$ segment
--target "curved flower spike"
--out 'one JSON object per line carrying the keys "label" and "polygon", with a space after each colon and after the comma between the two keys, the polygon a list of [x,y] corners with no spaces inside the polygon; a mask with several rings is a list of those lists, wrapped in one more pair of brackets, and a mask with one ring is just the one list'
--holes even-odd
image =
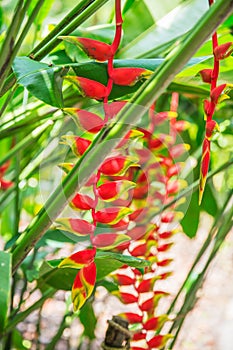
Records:
{"label": "curved flower spike", "polygon": [[108,95],[107,88],[102,84],[96,81],[82,77],[76,76],[66,76],[63,78],[74,84],[78,89],[81,94],[85,97],[87,97],[95,99],[100,100],[107,96]]}
{"label": "curved flower spike", "polygon": [[94,134],[99,132],[102,128],[104,125],[104,121],[97,115],[93,113],[77,108],[64,108],[63,111],[69,114],[73,119],[78,126],[79,127],[89,132]]}
{"label": "curved flower spike", "polygon": [[94,262],[91,263],[91,264],[82,268],[78,273],[74,281],[72,288],[72,292],[71,294],[73,303],[74,311],[76,311],[80,309],[91,295],[94,289],[96,278],[96,266]]}
{"label": "curved flower spike", "polygon": [[74,44],[80,48],[90,57],[98,61],[103,62],[107,60],[113,56],[113,53],[111,49],[111,45],[107,44],[103,42],[88,38],[77,37],[71,36],[61,36],[58,38],[68,42]]}
{"label": "curved flower spike", "polygon": [[96,254],[96,248],[91,248],[93,249],[89,249],[83,250],[73,254],[69,257],[62,260],[58,266],[58,268],[65,268],[67,267],[79,269],[92,263]]}
{"label": "curved flower spike", "polygon": [[173,336],[172,334],[168,334],[164,335],[158,334],[159,335],[155,335],[152,339],[150,339],[147,343],[150,348],[154,348],[161,349],[165,346],[167,341],[172,338],[173,338]]}
{"label": "curved flower spike", "polygon": [[140,80],[149,78],[150,76],[153,72],[149,70],[147,70],[143,68],[114,68],[111,73],[110,76],[115,84],[117,85],[128,86],[132,86],[134,85]]}

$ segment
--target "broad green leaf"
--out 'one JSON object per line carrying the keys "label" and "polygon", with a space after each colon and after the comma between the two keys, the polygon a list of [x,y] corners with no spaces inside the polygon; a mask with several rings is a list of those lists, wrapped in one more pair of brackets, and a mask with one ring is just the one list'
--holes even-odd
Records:
{"label": "broad green leaf", "polygon": [[44,63],[37,62],[27,57],[17,57],[14,62],[13,67],[14,72],[17,78],[17,82],[27,88],[30,93],[37,98],[50,105],[61,108],[63,107],[62,94],[62,85],[63,77],[67,72],[67,68],[57,67],[51,67]]}
{"label": "broad green leaf", "polygon": [[0,289],[0,303],[1,307],[0,308],[0,334],[4,329],[4,327],[6,322],[9,305],[10,301],[11,279],[11,256],[8,252],[0,251],[0,274],[1,278]]}
{"label": "broad green leaf", "polygon": [[97,321],[93,308],[92,304],[90,302],[86,302],[82,308],[80,310],[79,315],[79,319],[82,324],[84,327],[84,332],[83,334],[92,340],[95,339],[95,329]]}
{"label": "broad green leaf", "polygon": [[190,238],[194,238],[196,235],[199,223],[200,212],[200,208],[198,205],[198,191],[194,191],[192,195],[191,200],[189,203],[188,210],[186,211],[184,216],[182,220],[181,219],[181,223],[184,233]]}
{"label": "broad green leaf", "polygon": [[[127,13],[123,18],[123,33],[124,31],[123,39],[120,46],[124,46],[142,33],[154,24],[154,20],[144,1],[140,0],[142,1],[135,1],[131,4],[130,8],[127,8]],[[140,21],[138,20],[142,14],[143,12],[143,20]],[[130,5],[128,1],[128,6]],[[134,24],[137,23],[137,25]]]}
{"label": "broad green leaf", "polygon": [[123,58],[138,58],[142,57],[146,58],[150,57],[154,57],[155,51],[159,47],[164,46],[179,38],[193,28],[197,22],[203,15],[207,11],[208,7],[208,2],[201,0],[190,0],[182,3],[163,17],[142,34],[137,37],[119,51],[118,57]]}
{"label": "broad green leaf", "polygon": [[[43,5],[39,12],[39,13],[36,18],[35,24],[39,27],[41,26],[44,20],[47,16],[53,4],[54,0],[46,0]],[[28,9],[28,16],[30,17],[31,14],[37,4],[38,1],[36,0],[32,0]]]}

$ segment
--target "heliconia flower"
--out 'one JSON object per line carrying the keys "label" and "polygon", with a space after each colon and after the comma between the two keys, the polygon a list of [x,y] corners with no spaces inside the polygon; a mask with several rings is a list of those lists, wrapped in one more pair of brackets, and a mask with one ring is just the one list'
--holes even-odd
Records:
{"label": "heliconia flower", "polygon": [[146,333],[140,332],[133,334],[133,338],[132,339],[133,341],[137,341],[141,340],[146,339]]}
{"label": "heliconia flower", "polygon": [[136,257],[139,256],[145,256],[146,253],[148,248],[147,242],[144,240],[139,241],[135,242],[136,246],[134,246],[131,250],[131,247],[129,251],[131,255]]}
{"label": "heliconia flower", "polygon": [[111,176],[116,175],[124,175],[124,174],[129,167],[133,165],[135,166],[137,161],[138,160],[134,157],[128,156],[117,156],[115,157],[111,157],[106,159],[102,165],[100,166],[99,171],[105,175]]}
{"label": "heliconia flower", "polygon": [[101,249],[105,250],[109,250],[114,248],[125,242],[129,241],[131,239],[127,235],[115,233],[102,233],[104,234],[99,234],[93,237],[92,240],[92,244],[98,248]]}
{"label": "heliconia flower", "polygon": [[132,213],[133,210],[129,208],[125,207],[108,207],[110,208],[105,208],[99,211],[95,212],[94,216],[96,221],[101,223],[108,224],[110,225],[115,224],[121,220],[123,218],[131,213]]}
{"label": "heliconia flower", "polygon": [[212,69],[204,69],[200,71],[199,72],[199,73],[201,76],[203,82],[211,84],[212,79],[212,75],[213,71]]}
{"label": "heliconia flower", "polygon": [[153,276],[155,277],[144,279],[142,280],[136,288],[137,292],[139,293],[143,293],[148,292],[153,290],[154,283],[159,279],[157,276]]}
{"label": "heliconia flower", "polygon": [[125,180],[117,181],[107,182],[101,185],[97,188],[97,193],[99,197],[103,200],[107,201],[111,201],[116,199],[122,195],[124,193],[135,187],[136,185],[135,183],[130,181]]}
{"label": "heliconia flower", "polygon": [[163,326],[166,321],[168,321],[168,317],[165,313],[164,315],[156,316],[158,317],[153,317],[149,319],[144,323],[143,324],[143,328],[148,331],[149,330],[155,330]]}
{"label": "heliconia flower", "polygon": [[127,304],[136,303],[138,300],[138,296],[134,295],[135,294],[126,293],[118,291],[114,291],[113,294],[119,296],[120,300],[124,303]]}
{"label": "heliconia flower", "polygon": [[188,144],[184,144],[184,143],[182,144],[178,144],[174,146],[173,146],[169,149],[170,155],[171,157],[175,159],[179,157],[189,150],[190,149],[190,145]]}
{"label": "heliconia flower", "polygon": [[222,84],[218,86],[212,90],[210,94],[211,100],[213,103],[218,104],[216,103],[221,102],[225,99],[230,97],[228,96],[224,93],[224,91],[227,86],[227,84]]}
{"label": "heliconia flower", "polygon": [[203,142],[202,152],[202,156],[200,170],[199,190],[199,204],[201,203],[204,190],[206,182],[209,167],[210,157],[210,139],[209,141],[206,137]]}
{"label": "heliconia flower", "polygon": [[158,233],[159,238],[164,239],[171,238],[173,235],[174,234],[178,231],[174,230],[172,231],[166,231]]}
{"label": "heliconia flower", "polygon": [[107,96],[107,87],[102,84],[96,81],[82,77],[76,76],[66,76],[64,78],[72,83],[77,87],[79,91],[84,97],[88,97],[94,99],[100,100]]}
{"label": "heliconia flower", "polygon": [[152,348],[162,349],[164,347],[166,343],[169,339],[173,338],[173,335],[169,334],[163,335],[159,334],[157,335],[156,335],[151,339],[148,341],[147,342],[149,347]]}
{"label": "heliconia flower", "polygon": [[158,246],[157,248],[158,252],[164,252],[170,249],[171,247],[174,243],[175,242],[168,242],[170,243],[165,243]]}
{"label": "heliconia flower", "polygon": [[91,224],[85,220],[81,219],[71,218],[61,218],[56,220],[56,227],[61,230],[65,230],[66,231],[71,232],[77,235],[83,236],[91,234],[93,234],[95,229],[94,225]]}
{"label": "heliconia flower", "polygon": [[148,193],[149,184],[148,186],[147,182],[144,186],[138,186],[134,189],[133,194],[133,198],[136,199],[142,199],[147,197]]}
{"label": "heliconia flower", "polygon": [[127,319],[130,324],[137,323],[142,323],[143,317],[143,315],[135,314],[137,313],[125,312],[127,313],[123,313],[118,316],[122,316],[120,317]]}
{"label": "heliconia flower", "polygon": [[64,268],[68,267],[78,269],[82,268],[92,263],[96,254],[96,248],[91,248],[93,249],[86,249],[73,254],[67,258],[63,259],[58,266],[58,268]]}
{"label": "heliconia flower", "polygon": [[139,139],[139,138],[143,137],[143,133],[141,131],[134,129],[130,129],[132,130],[129,130],[127,134],[125,136],[119,143],[116,148],[122,148],[124,146],[128,145],[130,141]]}
{"label": "heliconia flower", "polygon": [[152,150],[157,150],[161,149],[165,147],[172,141],[172,137],[169,135],[164,134],[160,134],[158,137],[150,139],[149,144],[149,149]]}
{"label": "heliconia flower", "polygon": [[160,112],[155,114],[153,117],[153,124],[156,126],[166,121],[170,121],[168,120],[177,118],[177,112],[171,111],[163,111],[165,112]]}
{"label": "heliconia flower", "polygon": [[75,196],[70,203],[70,204],[73,209],[82,210],[89,210],[93,208],[95,206],[94,201],[90,196],[78,193]]}
{"label": "heliconia flower", "polygon": [[215,132],[219,132],[220,130],[218,125],[216,121],[212,120],[210,120],[206,122],[206,137],[209,141],[210,140],[212,136]]}
{"label": "heliconia flower", "polygon": [[69,173],[69,170],[70,172],[73,168],[74,167],[74,163],[61,163],[57,165],[60,167],[58,168],[60,168],[64,171],[66,172],[64,173]]}
{"label": "heliconia flower", "polygon": [[168,266],[172,261],[173,263],[173,259],[171,258],[167,258],[162,260],[157,261],[157,266],[162,267]]}
{"label": "heliconia flower", "polygon": [[153,72],[149,70],[147,70],[143,68],[114,68],[111,73],[110,77],[116,85],[128,86],[132,86],[134,85],[140,80],[149,78]]}
{"label": "heliconia flower", "polygon": [[176,163],[172,165],[172,166],[168,168],[167,172],[167,176],[170,178],[171,177],[179,174],[182,168],[183,163],[179,162],[180,163]]}
{"label": "heliconia flower", "polygon": [[104,103],[104,108],[105,112],[109,119],[111,119],[115,117],[125,105],[126,105],[127,101],[113,101],[115,102],[108,103]]}
{"label": "heliconia flower", "polygon": [[222,44],[218,46],[214,49],[214,55],[216,60],[220,60],[224,59],[228,57],[232,54],[233,50],[233,44],[232,42],[228,42],[223,44]]}
{"label": "heliconia flower", "polygon": [[2,177],[5,173],[8,168],[9,168],[10,164],[10,160],[6,161],[3,165],[0,166],[0,177]]}
{"label": "heliconia flower", "polygon": [[70,115],[79,127],[89,132],[94,134],[99,132],[103,127],[104,125],[104,121],[96,114],[92,113],[88,111],[77,108],[64,108],[63,111]]}
{"label": "heliconia flower", "polygon": [[180,121],[176,121],[173,126],[173,127],[177,132],[181,132],[187,130],[189,128],[190,124],[188,121],[182,120],[178,120]]}
{"label": "heliconia flower", "polygon": [[167,194],[172,194],[176,193],[187,186],[187,182],[185,180],[181,179],[177,180],[169,181],[167,183],[167,189],[166,187]]}
{"label": "heliconia flower", "polygon": [[94,262],[93,262],[88,265],[82,268],[78,273],[74,281],[72,288],[72,293],[71,293],[74,310],[75,311],[79,310],[84,304],[86,301],[91,295],[94,289],[96,278],[96,266]]}
{"label": "heliconia flower", "polygon": [[154,291],[154,296],[139,304],[140,309],[141,311],[145,311],[149,312],[151,310],[155,311],[154,310],[154,309],[158,304],[158,303],[161,298],[169,295],[168,293],[161,291],[156,291],[155,293]]}
{"label": "heliconia flower", "polygon": [[6,190],[15,184],[11,181],[6,180],[2,178],[0,180],[0,189],[5,190]]}
{"label": "heliconia flower", "polygon": [[117,273],[114,277],[119,284],[123,286],[128,285],[133,285],[135,282],[135,278],[133,278],[129,276],[123,274]]}
{"label": "heliconia flower", "polygon": [[72,135],[63,135],[62,138],[62,143],[66,144],[70,146],[74,154],[79,157],[83,155],[92,142],[90,140]]}
{"label": "heliconia flower", "polygon": [[103,62],[107,60],[113,56],[113,53],[111,49],[111,45],[107,44],[103,42],[92,39],[79,37],[69,36],[61,36],[58,38],[68,42],[74,44],[80,48],[90,57],[98,61]]}

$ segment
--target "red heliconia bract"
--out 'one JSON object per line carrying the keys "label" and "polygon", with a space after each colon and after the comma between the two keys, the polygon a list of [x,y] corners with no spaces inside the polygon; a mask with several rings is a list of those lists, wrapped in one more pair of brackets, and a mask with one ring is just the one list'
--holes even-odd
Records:
{"label": "red heliconia bract", "polygon": [[59,38],[63,39],[63,40],[74,44],[81,48],[88,56],[98,61],[103,62],[111,58],[113,55],[111,48],[111,45],[109,45],[103,42],[92,39],[80,37],[68,36],[60,36]]}
{"label": "red heliconia bract", "polygon": [[111,73],[111,76],[110,76],[113,80],[114,84],[118,85],[127,86],[132,86],[136,84],[139,80],[148,78],[152,73],[152,71],[147,70],[143,68],[114,68]]}
{"label": "red heliconia bract", "polygon": [[232,54],[233,50],[233,42],[228,42],[214,48],[214,55],[216,60],[220,60],[224,59],[228,57]]}
{"label": "red heliconia bract", "polygon": [[102,84],[96,81],[82,77],[76,76],[66,76],[65,79],[76,85],[83,96],[86,97],[92,98],[98,100],[102,100],[106,95],[107,97],[107,87]]}
{"label": "red heliconia bract", "polygon": [[71,202],[71,206],[76,209],[83,210],[89,210],[93,208],[94,206],[94,201],[91,197],[87,195],[81,194],[77,193],[79,194],[76,194],[74,198],[73,198]]}
{"label": "red heliconia bract", "polygon": [[212,75],[213,71],[212,69],[204,69],[199,72],[199,73],[201,76],[203,82],[211,84],[212,79]]}

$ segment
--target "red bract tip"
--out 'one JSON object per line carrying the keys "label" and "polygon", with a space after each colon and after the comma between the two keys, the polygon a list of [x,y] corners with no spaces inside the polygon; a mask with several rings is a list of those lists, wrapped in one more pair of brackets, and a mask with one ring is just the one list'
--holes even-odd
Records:
{"label": "red bract tip", "polygon": [[136,160],[135,159],[135,158],[127,156],[116,156],[118,157],[113,157],[106,159],[102,165],[100,166],[99,171],[103,173],[105,175],[111,176],[118,175],[124,175],[124,174],[128,168],[132,165],[135,165]]}
{"label": "red bract tip", "polygon": [[126,275],[120,274],[116,274],[116,278],[119,284],[123,286],[124,285],[133,285],[135,282],[135,278],[132,278]]}
{"label": "red bract tip", "polygon": [[93,113],[81,109],[75,108],[64,108],[64,111],[70,115],[71,115],[74,120],[78,126],[87,131],[94,134],[100,131],[104,125],[104,121],[97,115]]}
{"label": "red bract tip", "polygon": [[206,136],[209,140],[211,138],[214,132],[219,131],[219,127],[216,121],[212,120],[208,121],[206,123]]}
{"label": "red bract tip", "polygon": [[84,266],[88,265],[94,261],[94,258],[96,254],[96,248],[91,248],[93,249],[88,249],[80,251],[71,255],[70,257],[63,259],[59,265],[57,266],[60,268],[70,267],[73,268],[81,268]]}
{"label": "red bract tip", "polygon": [[118,85],[127,86],[132,86],[136,84],[139,80],[146,79],[152,74],[152,71],[147,70],[143,68],[114,68],[110,76],[113,80],[114,84]]}
{"label": "red bract tip", "polygon": [[132,295],[134,294],[120,292],[120,294],[119,295],[121,300],[126,304],[134,303],[138,301],[138,296]]}
{"label": "red bract tip", "polygon": [[226,43],[225,43],[216,47],[214,50],[214,55],[216,60],[220,60],[224,59],[228,57],[232,54],[233,50],[233,44],[232,42],[228,42]]}
{"label": "red bract tip", "polygon": [[225,87],[226,89],[226,84],[222,84],[218,86],[211,91],[210,98],[211,96],[211,101],[215,104],[217,104],[219,100],[220,97],[224,91]]}
{"label": "red bract tip", "polygon": [[119,315],[122,317],[127,319],[130,324],[137,323],[141,323],[143,318],[143,316],[135,313],[127,312],[126,313]]}
{"label": "red bract tip", "polygon": [[104,109],[107,116],[111,119],[116,116],[125,105],[128,102],[126,101],[117,101],[109,103],[104,104]]}
{"label": "red bract tip", "polygon": [[71,43],[74,44],[80,48],[90,57],[98,61],[102,62],[107,60],[112,57],[113,54],[111,50],[111,45],[109,45],[103,42],[92,39],[79,37],[67,36],[60,36],[59,38]]}
{"label": "red bract tip", "polygon": [[74,209],[83,210],[89,210],[93,208],[94,206],[94,201],[90,196],[81,194],[78,193],[72,200],[70,204]]}
{"label": "red bract tip", "polygon": [[83,236],[84,235],[94,234],[94,229],[95,229],[94,225],[93,225],[86,221],[81,219],[69,218],[61,218],[56,220],[57,227],[58,229],[63,230],[74,233],[74,234]]}
{"label": "red bract tip", "polygon": [[107,88],[102,84],[96,81],[82,77],[76,76],[66,76],[65,79],[75,84],[78,88],[81,94],[85,97],[87,97],[95,99],[100,100],[107,96]]}
{"label": "red bract tip", "polygon": [[96,246],[97,248],[106,250],[112,249],[116,247],[125,242],[129,241],[130,239],[129,237],[123,234],[111,233],[106,233],[102,234],[99,234],[93,237],[92,240],[92,244]]}
{"label": "red bract tip", "polygon": [[0,189],[5,190],[6,190],[12,186],[13,186],[14,183],[10,181],[6,180],[5,181],[2,177],[0,180]]}
{"label": "red bract tip", "polygon": [[155,348],[160,349],[164,347],[166,343],[169,338],[173,337],[173,336],[169,334],[163,335],[157,334],[159,335],[155,335],[152,339],[150,339],[147,343],[150,348],[151,350],[151,348]]}
{"label": "red bract tip", "polygon": [[132,210],[128,208],[124,207],[109,207],[96,212],[94,216],[95,216],[95,220],[98,222],[110,225],[115,224],[121,220],[124,217],[132,212]]}

